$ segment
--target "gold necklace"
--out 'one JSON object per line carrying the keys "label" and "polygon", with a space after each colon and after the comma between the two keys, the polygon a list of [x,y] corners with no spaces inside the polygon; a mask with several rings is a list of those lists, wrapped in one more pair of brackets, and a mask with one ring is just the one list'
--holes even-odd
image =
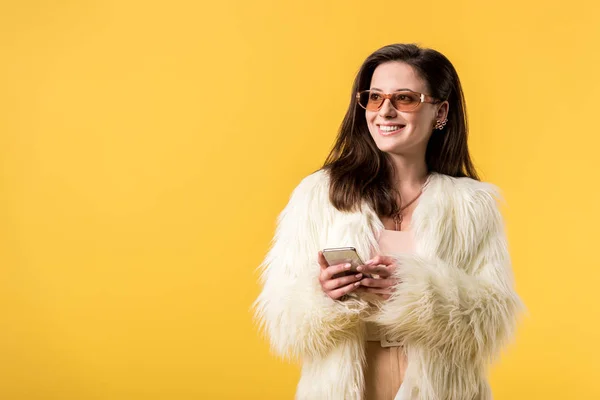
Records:
{"label": "gold necklace", "polygon": [[400,210],[393,214],[392,218],[395,224],[395,229],[396,231],[400,231],[404,216],[403,216],[402,212],[419,198],[423,192],[423,190],[428,180],[427,180],[415,198],[411,200],[407,205],[401,206]]}

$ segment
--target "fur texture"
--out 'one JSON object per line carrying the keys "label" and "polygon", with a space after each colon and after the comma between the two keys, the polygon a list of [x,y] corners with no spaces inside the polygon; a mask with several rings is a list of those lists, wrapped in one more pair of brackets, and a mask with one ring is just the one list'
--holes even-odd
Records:
{"label": "fur texture", "polygon": [[398,400],[486,400],[492,398],[486,378],[488,365],[512,336],[521,302],[513,289],[513,282],[502,218],[497,206],[498,191],[494,186],[467,178],[455,178],[435,173],[431,174],[412,218],[416,249],[415,254],[394,255],[398,262],[397,276],[400,281],[393,296],[387,301],[373,303],[356,295],[345,301],[334,301],[324,294],[318,282],[319,268],[317,261],[317,252],[325,247],[354,246],[364,261],[379,253],[377,239],[384,226],[371,207],[363,203],[362,212],[344,213],[334,208],[328,200],[329,180],[326,171],[318,171],[304,179],[293,192],[289,202],[279,217],[272,246],[262,265],[261,281],[263,288],[254,305],[255,315],[277,354],[303,359],[302,375],[297,390],[296,399],[364,399],[364,321],[373,320],[384,326],[389,339],[403,341],[408,356],[409,364]]}

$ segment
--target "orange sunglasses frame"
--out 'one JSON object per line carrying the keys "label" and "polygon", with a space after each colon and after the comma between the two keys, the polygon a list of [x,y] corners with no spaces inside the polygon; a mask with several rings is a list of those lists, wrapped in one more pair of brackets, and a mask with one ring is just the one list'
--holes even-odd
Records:
{"label": "orange sunglasses frame", "polygon": [[[398,111],[404,112],[416,110],[422,103],[426,103],[435,104],[439,102],[439,100],[431,96],[427,95],[407,89],[408,90],[402,90],[391,93],[386,93],[376,90],[367,90],[361,91],[356,94],[356,99],[359,106],[366,110],[371,111],[379,111],[383,105],[386,99],[389,99],[392,105],[392,107]],[[396,93],[408,92],[413,93],[419,95],[420,101],[414,108],[407,110],[398,110],[391,101],[393,95],[398,94]],[[360,98],[361,94],[368,92],[374,92],[382,95],[383,99],[380,105],[377,109],[369,109],[365,107],[360,104]]]}

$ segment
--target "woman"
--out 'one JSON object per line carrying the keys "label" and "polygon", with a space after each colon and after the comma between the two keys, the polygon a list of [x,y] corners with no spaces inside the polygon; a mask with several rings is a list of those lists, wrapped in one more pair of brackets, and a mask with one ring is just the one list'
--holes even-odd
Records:
{"label": "woman", "polygon": [[[512,336],[520,301],[513,289],[512,274],[502,218],[496,202],[499,193],[493,185],[479,181],[468,152],[466,113],[459,77],[451,63],[438,51],[397,43],[380,49],[367,58],[356,77],[350,104],[334,147],[322,168],[302,180],[279,217],[273,245],[262,265],[262,291],[255,303],[256,314],[277,353],[302,358],[302,373],[295,397],[299,399],[396,399],[483,400],[492,398],[486,377],[488,364]],[[356,274],[346,275],[347,265],[328,266],[320,251],[326,247],[354,246],[365,263]]]}

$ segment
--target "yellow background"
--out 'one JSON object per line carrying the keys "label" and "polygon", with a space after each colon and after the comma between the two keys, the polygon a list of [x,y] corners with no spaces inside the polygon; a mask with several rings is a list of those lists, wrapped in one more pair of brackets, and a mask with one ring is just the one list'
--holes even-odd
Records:
{"label": "yellow background", "polygon": [[19,1],[0,4],[0,399],[40,399],[292,399],[299,368],[273,358],[251,322],[249,307],[258,292],[256,268],[267,250],[277,216],[298,180],[320,166],[332,143],[348,103],[352,80],[365,57],[377,48],[393,42],[414,42],[441,50],[455,64],[464,85],[471,126],[470,148],[484,179],[500,185],[508,202],[505,212],[518,290],[528,307],[516,339],[490,373],[495,399],[600,399],[600,265],[599,258],[600,194],[598,174],[600,63],[599,7],[592,1],[503,1],[501,6],[481,1],[188,1]]}

